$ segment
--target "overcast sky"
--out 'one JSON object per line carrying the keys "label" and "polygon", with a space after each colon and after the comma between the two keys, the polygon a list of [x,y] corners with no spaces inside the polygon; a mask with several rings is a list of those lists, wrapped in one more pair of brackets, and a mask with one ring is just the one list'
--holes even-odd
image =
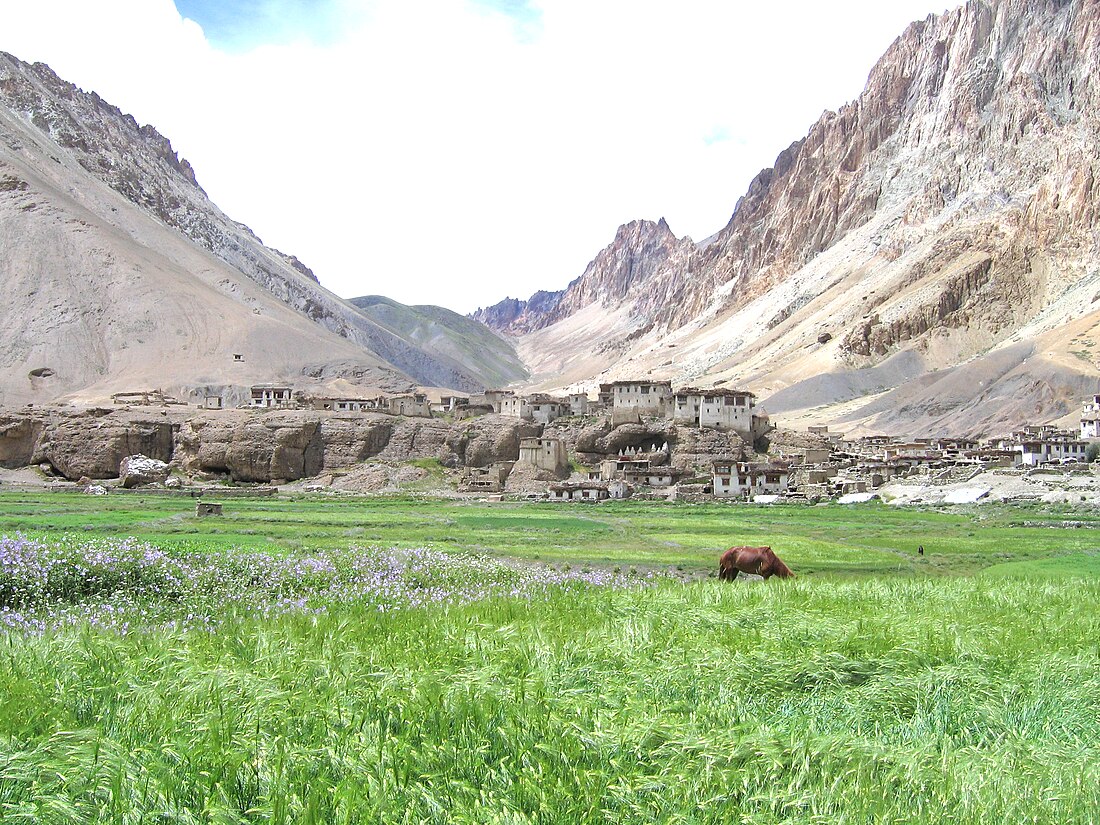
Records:
{"label": "overcast sky", "polygon": [[728,0],[120,0],[37,0],[4,4],[0,48],[24,60],[47,62],[58,74],[157,128],[194,167],[200,183],[222,210],[252,228],[263,240],[311,265],[323,284],[345,298],[377,292],[407,303],[436,303],[464,312],[503,299],[566,286],[627,220],[665,217],[676,234],[701,239],[723,227],[750,180],[820,116],[859,95],[871,66],[909,22],[960,4],[952,0],[792,0],[764,3]]}

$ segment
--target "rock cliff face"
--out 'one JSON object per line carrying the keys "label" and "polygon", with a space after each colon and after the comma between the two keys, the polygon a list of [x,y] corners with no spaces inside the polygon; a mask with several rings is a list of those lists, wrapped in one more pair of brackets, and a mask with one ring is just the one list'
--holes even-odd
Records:
{"label": "rock cliff face", "polygon": [[176,408],[150,412],[123,408],[93,408],[76,411],[37,408],[0,413],[0,467],[10,468],[43,465],[68,480],[118,478],[123,460],[136,455],[167,463],[187,474],[219,476],[240,482],[291,481],[355,467],[371,459],[394,463],[418,459],[436,459],[449,468],[482,467],[519,458],[519,439],[543,434],[543,426],[495,414],[453,423],[437,419],[403,418],[379,414],[345,415],[307,411],[199,411]]}
{"label": "rock cliff face", "polygon": [[[29,65],[0,52],[0,295],[12,316],[3,327],[27,332],[6,340],[0,358],[20,368],[0,378],[5,400],[49,401],[117,380],[121,385],[87,393],[102,398],[104,390],[147,388],[148,380],[132,362],[142,349],[149,361],[162,354],[150,339],[157,328],[179,328],[187,344],[168,347],[182,356],[177,364],[158,365],[155,386],[175,391],[181,385],[233,383],[222,367],[230,352],[249,355],[286,349],[291,363],[275,357],[250,380],[294,382],[306,365],[315,365],[327,351],[336,360],[355,363],[370,387],[421,385],[475,391],[502,378],[459,352],[444,358],[399,331],[387,328],[320,286],[314,273],[297,258],[266,247],[246,226],[229,218],[206,197],[190,164],[177,156],[168,139],[101,99],[61,79],[44,64]],[[58,380],[27,384],[27,373],[48,365]],[[125,342],[112,339],[125,324],[150,327],[146,335],[130,330]],[[503,362],[508,381],[524,375],[514,357]],[[242,338],[212,352],[202,346],[213,338]],[[206,293],[195,308],[179,296],[185,291]],[[312,341],[284,342],[288,325]],[[49,351],[68,362],[63,370],[43,359]],[[180,365],[206,366],[206,381]],[[169,300],[154,307],[146,303],[152,296]]]}
{"label": "rock cliff face", "polygon": [[[828,113],[751,183],[724,229],[702,244],[674,238],[665,226],[636,222],[626,226],[552,308],[540,315],[527,314],[519,349],[549,388],[564,349],[605,353],[587,361],[591,373],[612,376],[650,372],[684,380],[737,380],[764,396],[821,375],[858,373],[904,351],[919,356],[926,371],[954,367],[1006,346],[1043,337],[1049,354],[1068,370],[1096,378],[1097,364],[1072,356],[1071,337],[1093,335],[1100,318],[1092,313],[1100,282],[1100,190],[1100,5],[1090,0],[970,0],[964,7],[910,25],[873,68],[862,96],[838,111]],[[965,419],[943,410],[934,427],[965,430]],[[1031,418],[1062,414],[1037,399]],[[907,421],[890,418],[888,429],[903,431],[928,415]],[[602,326],[582,309],[594,303],[604,308]],[[575,364],[570,382],[585,371]],[[1019,414],[1006,412],[1005,426]]]}

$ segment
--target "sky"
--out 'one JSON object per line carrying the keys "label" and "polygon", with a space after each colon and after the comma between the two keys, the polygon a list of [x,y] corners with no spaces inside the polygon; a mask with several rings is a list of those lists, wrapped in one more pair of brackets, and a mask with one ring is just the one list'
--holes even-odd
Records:
{"label": "sky", "polygon": [[752,178],[821,116],[858,96],[875,61],[910,22],[960,4],[955,0],[776,0],[767,4],[740,0],[133,0],[37,0],[5,4],[0,48],[26,61],[46,62],[61,76],[157,128],[192,165],[203,188],[230,217],[249,226],[266,244],[295,255],[314,270],[323,285],[345,298],[377,293],[408,303],[442,305],[464,313],[509,297],[562,288],[632,219],[666,219],[674,233],[700,240],[723,228]]}

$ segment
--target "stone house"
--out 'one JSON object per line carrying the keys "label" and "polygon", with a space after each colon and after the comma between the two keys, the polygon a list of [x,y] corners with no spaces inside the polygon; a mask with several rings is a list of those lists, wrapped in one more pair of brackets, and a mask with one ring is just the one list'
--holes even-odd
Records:
{"label": "stone house", "polygon": [[718,460],[713,463],[712,484],[713,493],[716,497],[735,498],[750,498],[756,495],[768,495],[783,494],[789,490],[791,474],[789,466],[776,463],[758,464],[727,460]]}
{"label": "stone house", "polygon": [[633,468],[625,470],[622,474],[622,479],[629,484],[659,488],[666,488],[674,486],[686,473],[673,467],[665,466],[663,467]]}
{"label": "stone house", "polygon": [[616,381],[611,384],[613,411],[617,413],[635,413],[639,415],[662,416],[667,415],[672,395],[671,381],[648,381],[633,380],[629,381]]}
{"label": "stone house", "polygon": [[564,482],[556,484],[551,484],[548,488],[548,499],[552,501],[600,501],[607,500],[610,496],[607,482],[581,481],[579,482]]}
{"label": "stone house", "polygon": [[609,481],[616,478],[622,478],[626,472],[639,473],[645,473],[651,470],[651,461],[646,452],[638,455],[622,455],[606,459],[600,463],[600,480]]}
{"label": "stone house", "polygon": [[569,406],[566,402],[541,393],[528,396],[513,396],[503,398],[501,402],[500,414],[538,423],[548,424],[557,419],[569,414]]}
{"label": "stone house", "polygon": [[591,405],[587,393],[570,393],[567,398],[569,409],[569,414],[574,415],[588,415]]}
{"label": "stone house", "polygon": [[494,413],[502,413],[502,403],[506,398],[514,397],[514,393],[510,390],[496,389],[489,389],[480,394],[472,396],[469,400],[470,405],[483,406],[491,408]]}
{"label": "stone house", "polygon": [[440,397],[439,401],[431,404],[431,409],[433,413],[446,414],[468,406],[470,405],[470,398],[463,396],[450,396],[446,395]]}
{"label": "stone house", "polygon": [[566,476],[569,472],[569,462],[565,443],[562,439],[550,438],[529,437],[520,440],[519,449],[519,457],[515,467],[538,471],[543,471],[559,476]]}
{"label": "stone house", "polygon": [[431,417],[431,405],[424,393],[413,393],[389,397],[385,399],[386,409],[390,414],[411,417]]}
{"label": "stone house", "polygon": [[532,412],[530,403],[525,397],[510,395],[500,398],[497,410],[501,415],[519,418],[523,420],[532,420]]}
{"label": "stone house", "polygon": [[755,402],[755,394],[748,392],[729,389],[716,389],[702,390],[694,388],[686,388],[677,391],[673,399],[672,417],[676,422],[707,428],[736,432],[750,443],[754,436],[753,422]]}
{"label": "stone house", "polygon": [[457,407],[451,414],[455,420],[463,420],[493,413],[494,411],[491,406],[470,404],[470,405]]}
{"label": "stone house", "polygon": [[1080,423],[1080,438],[1084,440],[1093,439],[1100,439],[1100,394],[1092,396],[1092,401],[1087,402],[1083,405]]}
{"label": "stone house", "polygon": [[779,451],[784,459],[796,464],[811,466],[821,465],[829,462],[832,456],[832,450],[822,447],[802,447]]}
{"label": "stone house", "polygon": [[313,409],[337,412],[356,412],[375,411],[385,407],[384,401],[380,398],[333,398],[322,397],[313,399]]}
{"label": "stone house", "polygon": [[504,490],[505,483],[514,463],[510,462],[498,462],[486,467],[466,467],[458,489],[470,492],[496,493]]}

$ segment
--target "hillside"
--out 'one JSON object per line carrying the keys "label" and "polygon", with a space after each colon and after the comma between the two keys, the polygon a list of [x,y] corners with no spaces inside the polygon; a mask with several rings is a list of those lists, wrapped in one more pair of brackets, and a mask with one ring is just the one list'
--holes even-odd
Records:
{"label": "hillside", "polygon": [[[441,307],[429,305],[409,306],[385,297],[373,295],[350,299],[350,303],[379,326],[406,342],[410,351],[425,353],[441,364],[450,365],[456,374],[465,371],[475,373],[486,387],[502,386],[527,378],[528,374],[512,345],[482,323]],[[406,366],[396,354],[390,361],[408,370],[413,366]]]}
{"label": "hillside", "polygon": [[766,407],[791,422],[833,421],[852,431],[989,433],[1028,421],[1072,419],[1082,396],[1097,388],[1100,365],[1094,350],[1100,338],[1100,239],[1095,229],[1100,211],[1100,5],[1080,0],[972,0],[962,8],[912,24],[872,69],[863,95],[837,112],[829,112],[752,182],[723,230],[703,243],[676,237],[663,221],[628,223],[570,287],[535,311],[523,306],[519,328],[502,305],[477,315],[513,336],[539,387],[552,388],[642,374],[698,384],[737,383],[757,392]]}
{"label": "hillside", "polygon": [[247,227],[229,218],[208,199],[190,165],[178,157],[167,139],[99,98],[58,78],[47,66],[27,64],[0,53],[0,322],[9,333],[1,352],[0,396],[8,403],[105,399],[111,392],[159,388],[181,398],[200,399],[210,391],[235,404],[251,382],[276,381],[314,390],[336,381],[371,389],[401,389],[415,384],[473,391],[509,373],[503,364],[484,375],[456,357],[439,358],[415,344],[413,337],[379,324],[321,286],[312,272],[296,258],[266,247]]}

